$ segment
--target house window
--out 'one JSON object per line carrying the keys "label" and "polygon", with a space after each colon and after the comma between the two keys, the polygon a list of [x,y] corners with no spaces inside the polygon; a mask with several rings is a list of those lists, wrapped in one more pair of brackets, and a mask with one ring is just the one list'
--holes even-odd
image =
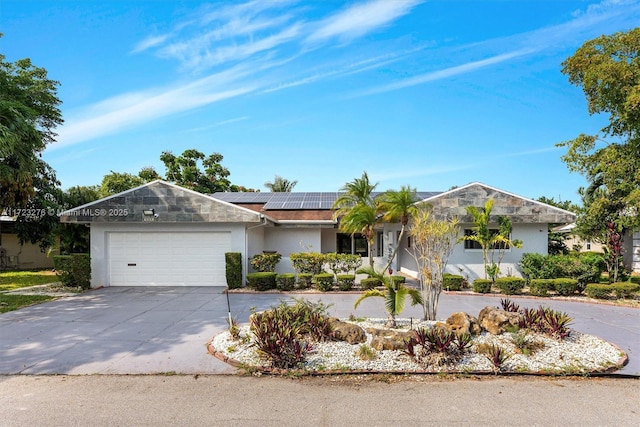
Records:
{"label": "house window", "polygon": [[[472,240],[464,240],[464,250],[480,250],[482,249],[481,245],[477,242]],[[502,243],[498,243],[493,245],[491,249],[495,250],[504,249],[509,249],[509,245]],[[464,232],[465,236],[471,236],[476,234],[475,230],[469,229],[465,229]],[[491,235],[494,236],[498,234],[499,230],[497,229],[490,229]]]}
{"label": "house window", "polygon": [[354,234],[353,236],[349,234],[339,233],[337,235],[337,243],[336,245],[337,253],[356,254],[364,257],[368,256],[368,247],[366,239],[359,233]]}
{"label": "house window", "polygon": [[591,250],[591,243],[592,242],[588,241],[586,243],[586,249],[587,251]]}
{"label": "house window", "polygon": [[383,232],[377,232],[376,235],[376,257],[380,257],[384,256],[384,243]]}

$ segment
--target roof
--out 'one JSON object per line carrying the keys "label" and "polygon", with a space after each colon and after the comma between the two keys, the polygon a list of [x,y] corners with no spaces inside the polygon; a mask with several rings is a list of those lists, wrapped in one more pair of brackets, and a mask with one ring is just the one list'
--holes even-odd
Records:
{"label": "roof", "polygon": [[[337,192],[229,192],[219,192],[211,195],[216,199],[230,203],[243,205],[258,204],[263,205],[263,210],[331,210],[334,203],[343,193]],[[419,191],[416,198],[422,200],[433,197],[441,193],[434,191]],[[383,194],[380,192],[373,192],[373,197]]]}

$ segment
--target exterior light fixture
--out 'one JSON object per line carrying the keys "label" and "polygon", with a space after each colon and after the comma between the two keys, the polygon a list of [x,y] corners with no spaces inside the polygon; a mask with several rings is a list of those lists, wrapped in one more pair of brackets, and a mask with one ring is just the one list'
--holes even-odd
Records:
{"label": "exterior light fixture", "polygon": [[143,211],[143,215],[146,217],[153,217],[155,214],[155,209],[151,208],[153,209],[144,209]]}

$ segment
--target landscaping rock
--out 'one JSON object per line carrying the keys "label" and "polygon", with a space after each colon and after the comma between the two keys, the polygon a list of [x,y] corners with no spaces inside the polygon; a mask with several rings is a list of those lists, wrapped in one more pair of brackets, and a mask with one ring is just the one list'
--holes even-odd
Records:
{"label": "landscaping rock", "polygon": [[365,342],[367,337],[364,330],[359,326],[351,323],[343,322],[335,318],[330,318],[329,322],[332,327],[333,331],[333,338],[338,341],[344,341],[350,344],[356,344]]}
{"label": "landscaping rock", "polygon": [[446,324],[448,329],[459,335],[467,334],[474,335],[480,334],[482,330],[478,322],[478,319],[472,316],[465,312],[455,312],[446,320]]}
{"label": "landscaping rock", "polygon": [[377,350],[403,350],[406,346],[406,342],[411,338],[417,336],[414,330],[407,331],[386,329],[368,328],[367,332],[373,335],[371,343],[371,347]]}
{"label": "landscaping rock", "polygon": [[494,307],[488,306],[480,311],[478,318],[479,323],[482,328],[492,334],[497,335],[502,334],[508,327],[517,327],[522,317],[521,313],[509,312]]}

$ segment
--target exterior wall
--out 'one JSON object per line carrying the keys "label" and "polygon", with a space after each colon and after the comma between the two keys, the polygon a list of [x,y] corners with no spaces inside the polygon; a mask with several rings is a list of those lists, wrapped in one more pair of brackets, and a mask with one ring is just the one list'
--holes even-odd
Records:
{"label": "exterior wall", "polygon": [[113,232],[195,232],[224,230],[231,232],[231,251],[242,253],[245,260],[246,258],[246,251],[245,226],[240,224],[167,224],[149,222],[151,223],[95,223],[91,225],[91,263],[92,273],[91,284],[92,288],[103,286],[109,287],[109,269],[110,261],[108,256],[109,238],[109,234]]}
{"label": "exterior wall", "polygon": [[323,228],[321,232],[321,253],[327,253],[336,252],[337,248],[337,240],[336,235],[337,237],[338,230],[334,228]]}
{"label": "exterior wall", "polygon": [[[505,253],[500,266],[502,276],[511,275],[522,276],[518,265],[523,253],[536,253],[547,254],[548,246],[548,233],[546,224],[514,224],[511,238],[521,240],[524,246],[520,249],[513,248]],[[455,247],[447,265],[446,272],[453,274],[458,274],[467,277],[469,281],[485,277],[481,249],[464,249],[464,242],[459,242]],[[401,271],[413,277],[417,277],[417,267],[415,261],[405,250],[401,258]],[[465,229],[473,228],[473,224],[461,224],[459,237],[463,235]],[[403,238],[405,248],[407,244]]]}
{"label": "exterior wall", "polygon": [[2,260],[2,268],[19,269],[42,269],[53,268],[53,257],[57,252],[50,254],[49,256],[41,251],[38,245],[27,243],[21,246],[17,235],[12,233],[2,233],[0,240],[2,248],[6,250],[6,258]]}
{"label": "exterior wall", "polygon": [[264,246],[263,250],[273,250],[277,251],[282,255],[282,259],[276,268],[276,273],[289,273],[294,272],[289,256],[290,253],[305,252],[309,251],[318,252],[322,249],[322,237],[321,228],[295,228],[271,227],[265,229],[264,238]]}
{"label": "exterior wall", "polygon": [[603,244],[593,241],[585,241],[573,234],[570,234],[565,241],[566,246],[571,250],[576,250],[576,247],[579,252],[603,252]]}

